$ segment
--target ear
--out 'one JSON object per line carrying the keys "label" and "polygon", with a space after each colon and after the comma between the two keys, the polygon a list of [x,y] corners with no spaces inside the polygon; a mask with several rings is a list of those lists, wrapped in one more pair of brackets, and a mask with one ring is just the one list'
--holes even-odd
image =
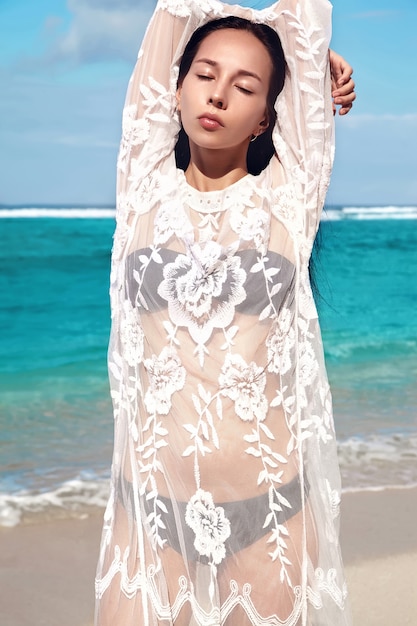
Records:
{"label": "ear", "polygon": [[258,137],[264,133],[267,129],[269,125],[269,119],[268,114],[269,113],[265,112],[264,118],[259,122],[257,126],[253,131],[249,138],[253,141],[253,137]]}
{"label": "ear", "polygon": [[263,119],[259,122],[257,135],[259,135],[266,131],[269,125],[269,118],[267,112],[265,112],[265,115]]}

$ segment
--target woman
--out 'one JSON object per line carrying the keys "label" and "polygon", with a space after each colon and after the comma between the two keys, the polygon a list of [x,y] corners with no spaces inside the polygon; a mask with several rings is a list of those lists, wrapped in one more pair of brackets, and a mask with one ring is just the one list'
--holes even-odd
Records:
{"label": "woman", "polygon": [[[262,12],[223,5],[215,0],[177,4],[160,1],[145,37],[129,89],[123,124],[123,136],[118,165],[118,223],[114,242],[111,292],[113,320],[109,359],[115,415],[115,441],[111,494],[106,514],[97,581],[96,625],[126,626],[155,624],[196,625],[347,625],[349,621],[338,539],[339,478],[330,398],[316,313],[308,278],[309,259],[329,178],[332,160],[332,123],[331,80],[328,68],[330,5],[325,1],[284,0]],[[348,109],[352,97],[346,87],[344,103]]]}

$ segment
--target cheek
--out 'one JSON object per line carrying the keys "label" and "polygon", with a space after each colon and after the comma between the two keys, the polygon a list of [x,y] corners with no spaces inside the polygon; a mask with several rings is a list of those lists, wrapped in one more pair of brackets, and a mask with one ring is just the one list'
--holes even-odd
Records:
{"label": "cheek", "polygon": [[192,100],[187,92],[183,91],[183,92],[180,99],[179,110],[181,114],[181,118],[182,120],[186,119],[191,115],[192,105]]}
{"label": "cheek", "polygon": [[188,76],[186,76],[183,81],[182,85],[178,92],[181,110],[184,110],[189,108],[195,98],[196,97],[192,95],[196,92],[195,85],[194,88],[189,83]]}
{"label": "cheek", "polygon": [[193,101],[188,92],[183,90],[180,100],[178,108],[181,123],[183,128],[187,135],[188,135],[191,130],[191,123],[193,118],[195,118],[195,113],[193,113],[193,109],[194,110],[192,105]]}
{"label": "cheek", "polygon": [[245,120],[248,127],[255,127],[260,124],[260,122],[266,118],[266,107],[262,101],[257,103],[251,103],[246,109],[246,114],[244,117],[243,121]]}

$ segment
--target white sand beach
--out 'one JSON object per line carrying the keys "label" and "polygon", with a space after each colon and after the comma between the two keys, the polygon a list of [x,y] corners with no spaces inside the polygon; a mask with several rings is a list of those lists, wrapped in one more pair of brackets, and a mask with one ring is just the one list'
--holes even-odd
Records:
{"label": "white sand beach", "polygon": [[[0,528],[0,588],[1,626],[92,626],[94,606],[94,577],[101,532],[102,516],[102,511],[85,519],[71,519],[21,525],[13,528]],[[341,537],[350,595],[354,626],[416,626],[417,620],[417,489],[388,489],[383,491],[350,493],[344,495],[342,503],[342,528]]]}

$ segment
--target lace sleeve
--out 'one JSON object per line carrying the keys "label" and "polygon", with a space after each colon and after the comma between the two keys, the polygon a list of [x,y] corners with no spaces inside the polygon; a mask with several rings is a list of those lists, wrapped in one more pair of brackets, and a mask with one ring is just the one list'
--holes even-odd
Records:
{"label": "lace sleeve", "polygon": [[297,0],[281,0],[277,6],[279,11],[277,28],[283,45],[287,63],[287,75],[284,89],[277,102],[277,122],[273,137],[281,166],[276,162],[272,166],[274,184],[278,187],[284,181],[289,184],[281,189],[282,194],[295,196],[296,214],[294,218],[300,235],[306,238],[308,245],[312,245],[318,226],[329,182],[334,153],[333,118],[331,98],[331,88],[328,52],[331,34],[331,4],[326,0],[309,1]]}
{"label": "lace sleeve", "polygon": [[172,68],[184,30],[184,18],[175,15],[164,9],[163,2],[159,2],[147,28],[129,84],[123,113],[122,128],[122,135],[117,166],[118,170],[118,193],[130,195],[132,202],[140,184],[147,176],[168,155],[173,152],[179,125],[175,109],[175,83]]}

